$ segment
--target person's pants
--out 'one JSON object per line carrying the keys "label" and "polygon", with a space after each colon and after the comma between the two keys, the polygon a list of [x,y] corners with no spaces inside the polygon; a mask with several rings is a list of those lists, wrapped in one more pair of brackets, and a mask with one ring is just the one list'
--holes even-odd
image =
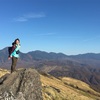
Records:
{"label": "person's pants", "polygon": [[11,73],[15,71],[15,69],[17,62],[18,58],[14,57],[12,57],[12,62],[11,69]]}

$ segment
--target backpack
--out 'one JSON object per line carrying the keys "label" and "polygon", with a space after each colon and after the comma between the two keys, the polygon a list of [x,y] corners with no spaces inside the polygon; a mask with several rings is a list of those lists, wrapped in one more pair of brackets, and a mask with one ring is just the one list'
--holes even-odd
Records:
{"label": "backpack", "polygon": [[15,47],[13,46],[9,47],[8,48],[8,52],[9,58],[11,54],[15,49]]}

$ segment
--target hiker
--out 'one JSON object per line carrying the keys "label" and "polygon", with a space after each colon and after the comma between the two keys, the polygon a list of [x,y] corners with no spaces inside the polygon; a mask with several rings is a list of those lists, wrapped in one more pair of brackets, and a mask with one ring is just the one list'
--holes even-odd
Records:
{"label": "hiker", "polygon": [[17,61],[19,57],[19,52],[20,44],[20,40],[18,38],[16,39],[15,40],[12,44],[12,48],[11,46],[12,50],[11,48],[10,53],[8,59],[12,59],[11,72],[11,73],[15,71],[17,69],[15,69],[17,62]]}

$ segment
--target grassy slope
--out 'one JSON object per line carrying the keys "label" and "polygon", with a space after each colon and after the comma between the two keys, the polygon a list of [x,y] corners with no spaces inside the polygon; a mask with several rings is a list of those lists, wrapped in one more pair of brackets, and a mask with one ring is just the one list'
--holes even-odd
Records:
{"label": "grassy slope", "polygon": [[53,77],[49,75],[41,75],[41,79],[42,83],[43,91],[44,100],[100,100],[100,94],[96,92],[92,89],[85,83],[79,80],[74,79],[66,77],[58,79]]}

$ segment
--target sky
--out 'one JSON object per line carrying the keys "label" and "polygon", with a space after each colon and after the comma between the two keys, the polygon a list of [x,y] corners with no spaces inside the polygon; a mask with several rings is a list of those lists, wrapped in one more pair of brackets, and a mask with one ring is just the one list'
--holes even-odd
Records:
{"label": "sky", "polygon": [[63,53],[67,55],[74,55],[88,53],[100,53],[100,4],[100,0],[0,0],[0,50],[8,46],[11,46],[12,42],[17,38],[19,38],[21,43],[21,46],[20,51],[24,53],[31,51],[39,50],[48,52]]}

